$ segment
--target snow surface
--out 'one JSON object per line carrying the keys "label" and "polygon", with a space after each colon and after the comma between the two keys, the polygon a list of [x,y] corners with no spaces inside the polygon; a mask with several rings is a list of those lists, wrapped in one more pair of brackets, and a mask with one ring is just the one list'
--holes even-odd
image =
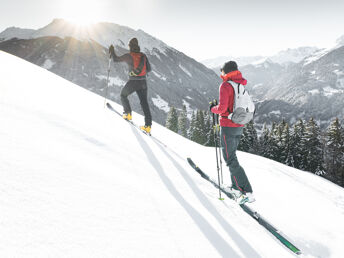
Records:
{"label": "snow surface", "polygon": [[279,110],[275,110],[270,112],[269,113],[269,114],[280,115],[281,115],[281,111]]}
{"label": "snow surface", "polygon": [[314,89],[309,91],[308,92],[312,95],[320,94],[320,93],[319,89]]}
{"label": "snow surface", "polygon": [[326,48],[328,49],[322,49],[315,52],[306,58],[304,60],[304,66],[305,66],[320,59],[322,57],[329,53],[332,49],[330,48]]}
{"label": "snow surface", "polygon": [[167,113],[169,112],[170,108],[168,102],[167,103],[164,99],[160,98],[162,97],[158,95],[157,96],[156,98],[152,97],[152,100],[153,104],[161,110],[162,110]]}
{"label": "snow surface", "polygon": [[[194,111],[191,107],[190,103],[183,99],[182,102],[183,100],[183,105],[185,105],[186,109],[187,117],[191,122],[192,114]],[[186,98],[190,99],[191,99],[190,97],[188,98],[188,96],[186,96]]]}
{"label": "snow surface", "polygon": [[[115,77],[109,76],[109,85],[112,85],[120,87],[124,85],[125,85],[126,82],[118,77],[118,76]],[[103,75],[96,75],[96,79],[97,78],[100,80],[107,80],[107,76]]]}
{"label": "snow surface", "polygon": [[179,67],[190,77],[192,77],[192,75],[185,67],[180,64],[179,63]]}
{"label": "snow surface", "polygon": [[323,88],[323,92],[324,96],[331,96],[335,94],[343,93],[343,90],[341,90],[335,89],[329,86]]}
{"label": "snow surface", "polygon": [[48,70],[52,68],[55,64],[55,62],[51,61],[53,60],[48,59],[47,58],[42,66],[43,68]]}
{"label": "snow surface", "polygon": [[[190,168],[185,159],[190,155],[198,165],[216,179],[216,170],[214,149],[198,145],[153,122],[152,134],[168,147],[139,132],[121,118],[104,107],[104,99],[43,69],[11,55],[0,51],[0,115],[1,119],[0,134],[0,257],[216,257],[295,257],[286,248],[231,200],[219,201],[217,190]],[[239,152],[238,157],[252,184],[257,201],[250,205],[284,233],[303,253],[303,257],[343,257],[344,215],[344,189],[310,173],[300,171],[258,156]],[[135,122],[143,124],[143,116],[133,113]],[[224,165],[224,182],[229,183],[229,173]],[[113,103],[119,111],[121,107]]]}
{"label": "snow surface", "polygon": [[153,70],[152,69],[152,73],[157,77],[162,80],[166,81],[167,79],[168,78],[164,76]]}

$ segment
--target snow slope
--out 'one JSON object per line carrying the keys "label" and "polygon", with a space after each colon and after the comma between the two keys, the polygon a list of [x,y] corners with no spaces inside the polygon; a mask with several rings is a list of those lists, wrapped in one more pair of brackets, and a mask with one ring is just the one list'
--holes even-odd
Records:
{"label": "snow slope", "polygon": [[[154,123],[152,132],[166,147],[138,131],[118,116],[104,108],[104,99],[45,70],[20,59],[0,51],[0,115],[1,119],[0,134],[0,257],[294,257],[289,251],[231,200],[218,201],[218,192],[191,169],[184,158],[190,156],[206,171],[216,178],[214,149],[200,146],[185,139]],[[260,157],[244,153],[237,154],[251,181],[258,201],[251,206],[280,229],[293,243],[303,251],[305,257],[342,257],[344,250],[343,244],[344,226],[344,192],[342,188],[309,173],[299,171]],[[134,120],[141,124],[144,118],[134,113]],[[225,182],[228,182],[228,173],[224,166]]]}

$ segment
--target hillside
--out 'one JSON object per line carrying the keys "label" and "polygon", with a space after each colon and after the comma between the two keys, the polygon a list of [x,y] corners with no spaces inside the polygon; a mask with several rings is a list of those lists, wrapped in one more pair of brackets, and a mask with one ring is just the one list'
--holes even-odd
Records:
{"label": "hillside", "polygon": [[[152,66],[152,71],[148,76],[148,97],[154,121],[165,124],[167,113],[172,105],[180,110],[185,104],[190,117],[192,110],[199,109],[207,110],[209,101],[217,97],[220,80],[219,76],[202,64],[145,32],[141,30],[134,30],[128,27],[110,23],[97,23],[87,28],[81,28],[61,19],[56,19],[42,28],[35,30],[28,30],[17,28],[9,28],[0,33],[0,50],[10,53],[42,67],[68,80],[102,96],[105,94],[108,59],[108,48],[111,44],[115,45],[118,54],[128,53],[128,42],[130,38],[137,37],[142,51],[146,54]],[[128,70],[126,64],[112,63],[111,67],[109,96],[113,101],[120,103],[120,91],[128,79]],[[141,107],[137,101],[132,101],[133,110],[141,113]]]}
{"label": "hillside", "polygon": [[[216,189],[196,174],[186,162],[186,157],[191,156],[195,162],[216,179],[214,149],[201,146],[179,136],[154,123],[152,132],[166,147],[138,131],[118,116],[104,108],[104,99],[43,69],[4,52],[0,51],[0,115],[2,123],[0,129],[0,201],[1,205],[0,222],[0,252],[2,257],[257,257],[292,257],[294,256],[267,231],[245,213],[232,200],[219,201]],[[239,152],[238,156],[252,183],[257,202],[251,206],[280,229],[303,253],[305,257],[341,257],[344,251],[342,243],[344,211],[344,190],[321,178],[254,155]],[[138,123],[143,123],[143,118],[134,112],[134,120]],[[225,183],[229,180],[225,172]]]}

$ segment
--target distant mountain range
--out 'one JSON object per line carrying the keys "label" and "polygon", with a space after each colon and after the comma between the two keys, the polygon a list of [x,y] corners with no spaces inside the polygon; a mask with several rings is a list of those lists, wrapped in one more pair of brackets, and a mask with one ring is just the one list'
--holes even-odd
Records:
{"label": "distant mountain range", "polygon": [[[86,29],[75,26],[62,19],[55,19],[49,25],[37,30],[23,29],[11,27],[0,33],[0,49],[25,59],[63,77],[79,85],[100,95],[104,95],[106,85],[108,58],[108,48],[110,44],[114,44],[119,55],[128,52],[127,48],[128,41],[133,37],[137,37],[142,51],[146,53],[152,66],[152,71],[148,76],[149,94],[149,100],[152,111],[153,119],[164,125],[167,113],[172,105],[179,109],[185,104],[190,115],[193,109],[208,109],[209,100],[216,98],[218,94],[218,86],[221,80],[213,71],[202,64],[180,52],[141,30],[134,30],[127,27],[109,23],[98,23]],[[119,95],[121,88],[128,79],[126,64],[115,63],[111,67],[109,97],[116,102],[120,101]],[[141,109],[136,96],[131,96],[133,109],[141,113]]]}
{"label": "distant mountain range", "polygon": [[253,95],[259,103],[255,123],[262,124],[265,122],[269,124],[273,121],[281,121],[283,118],[292,123],[299,118],[308,119],[313,116],[323,128],[328,126],[331,120],[337,117],[344,120],[344,46],[338,46],[331,49],[325,49],[317,51],[302,60],[301,62],[287,65],[281,65],[268,60],[258,65],[247,65],[242,67],[241,70],[250,83],[248,87]]}
{"label": "distant mountain range", "polygon": [[267,57],[260,56],[244,57],[220,57],[203,61],[203,63],[217,72],[225,61],[232,60],[236,60],[243,75],[248,81],[247,87],[257,103],[255,122],[258,128],[262,128],[263,123],[271,124],[273,121],[278,122],[284,119],[289,122],[293,123],[299,118],[308,119],[313,116],[323,128],[328,126],[331,120],[337,117],[344,120],[344,35],[336,41],[335,47],[327,49],[320,49],[313,47],[303,47],[295,49],[284,50],[273,56]]}
{"label": "distant mountain range", "polygon": [[235,60],[238,64],[239,68],[240,67],[250,64],[257,64],[262,63],[267,60],[269,60],[275,63],[283,65],[284,64],[295,63],[299,62],[306,57],[319,50],[318,48],[314,47],[301,47],[294,49],[289,49],[281,51],[275,55],[271,56],[247,56],[241,57],[227,56],[223,56],[211,59],[205,59],[202,63],[217,72],[221,66],[226,62],[230,60]]}
{"label": "distant mountain range", "polygon": [[[142,51],[146,53],[152,65],[153,70],[148,77],[149,89],[149,101],[152,109],[153,119],[161,124],[165,123],[166,115],[172,105],[180,109],[186,105],[190,118],[192,110],[199,109],[208,110],[208,101],[218,97],[218,87],[221,81],[218,75],[220,66],[226,61],[233,59],[237,61],[244,76],[248,81],[247,87],[257,103],[257,109],[255,121],[259,129],[265,122],[270,124],[274,121],[280,121],[284,118],[289,122],[293,122],[300,118],[308,119],[313,116],[325,128],[334,117],[344,118],[344,35],[338,39],[335,47],[328,49],[318,49],[314,47],[306,47],[284,50],[273,56],[268,57],[260,56],[235,58],[231,57],[222,57],[205,61],[201,64],[177,50],[141,30],[134,30],[127,27],[109,23],[98,23],[87,29],[79,28],[61,19],[57,19],[39,30],[22,29],[11,27],[0,33],[0,49],[25,59],[61,76],[79,85],[100,95],[104,95],[106,84],[108,57],[108,45],[114,44],[119,55],[127,52],[127,44],[130,38],[138,37]],[[111,65],[109,96],[112,100],[119,102],[119,91],[128,78],[126,65],[117,63]],[[141,112],[137,97],[131,96],[134,111]],[[204,64],[210,65],[208,69]]]}

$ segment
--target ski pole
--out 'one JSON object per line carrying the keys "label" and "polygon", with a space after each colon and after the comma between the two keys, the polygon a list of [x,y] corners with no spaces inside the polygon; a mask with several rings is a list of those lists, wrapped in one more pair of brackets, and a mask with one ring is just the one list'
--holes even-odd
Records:
{"label": "ski pole", "polygon": [[[216,120],[214,112],[213,115],[213,120],[214,136],[215,147],[216,157],[217,170],[218,178],[218,183],[220,186],[220,181],[219,168],[218,155],[217,146],[218,148],[217,144],[217,140],[216,127]],[[219,200],[224,200],[221,196],[221,191],[219,187]]]}
{"label": "ski pole", "polygon": [[[221,146],[220,142],[222,141],[220,141],[218,142],[219,146],[219,150],[220,164],[221,180],[222,185],[223,183],[223,178],[222,165],[222,161]],[[220,115],[216,114],[217,130],[217,138],[219,141],[220,137],[219,138],[220,133],[219,133],[220,131],[219,120],[219,116]]]}
{"label": "ski pole", "polygon": [[109,78],[111,63],[111,57],[110,55],[108,65],[108,69],[107,80],[105,93],[104,104],[104,108],[105,108],[107,97],[108,90],[109,84]]}

